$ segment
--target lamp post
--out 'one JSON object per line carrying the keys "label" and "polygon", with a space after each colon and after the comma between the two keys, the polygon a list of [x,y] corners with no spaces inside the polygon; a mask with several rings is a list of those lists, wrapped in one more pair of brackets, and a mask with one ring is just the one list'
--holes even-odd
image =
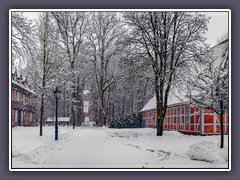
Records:
{"label": "lamp post", "polygon": [[53,89],[54,96],[56,100],[56,108],[55,123],[55,140],[58,140],[58,105],[59,93],[62,91],[58,90],[58,87],[56,87],[54,91]]}

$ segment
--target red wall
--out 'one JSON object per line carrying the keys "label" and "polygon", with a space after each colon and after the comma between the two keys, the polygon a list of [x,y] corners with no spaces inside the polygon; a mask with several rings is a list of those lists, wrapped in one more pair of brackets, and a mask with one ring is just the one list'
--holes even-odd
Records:
{"label": "red wall", "polygon": [[[216,120],[215,119],[216,123],[214,125],[214,114],[215,114],[212,110],[206,109],[204,109],[202,117],[204,118],[203,126],[205,126],[202,128],[203,132],[201,132],[201,118],[201,114],[199,109],[191,106],[189,110],[189,123],[186,122],[185,115],[185,107],[187,107],[183,104],[179,105],[173,106],[169,106],[167,110],[163,125],[164,130],[176,130],[184,133],[191,134],[219,134],[220,132],[220,125],[218,121]],[[155,128],[156,126],[156,111],[150,110],[152,111],[148,111],[142,112],[142,116],[145,121],[146,119],[146,127],[151,128]],[[224,115],[224,132],[228,134],[228,117],[226,114],[227,118],[226,119]],[[179,108],[180,106],[180,110],[181,116],[180,123],[177,123],[177,108]],[[175,108],[173,110],[173,122],[171,122],[171,108]],[[154,117],[154,121],[152,120],[152,116]],[[220,121],[220,117],[218,116],[218,117]]]}

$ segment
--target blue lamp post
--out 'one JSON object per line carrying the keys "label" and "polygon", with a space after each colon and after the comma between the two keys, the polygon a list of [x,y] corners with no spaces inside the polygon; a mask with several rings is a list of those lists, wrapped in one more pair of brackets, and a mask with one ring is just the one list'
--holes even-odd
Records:
{"label": "blue lamp post", "polygon": [[55,123],[55,140],[58,140],[58,105],[59,93],[62,91],[58,90],[58,87],[56,87],[54,91],[53,89],[54,96],[56,100],[56,108]]}

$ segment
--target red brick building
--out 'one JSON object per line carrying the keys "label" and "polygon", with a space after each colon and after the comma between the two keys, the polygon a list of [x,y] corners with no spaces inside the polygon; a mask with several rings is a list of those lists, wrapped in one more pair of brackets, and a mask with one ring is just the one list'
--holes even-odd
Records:
{"label": "red brick building", "polygon": [[[178,98],[171,94],[168,100],[168,105],[166,114],[163,125],[164,130],[173,130],[181,132],[188,134],[201,135],[205,135],[220,134],[220,116],[216,114],[213,110],[205,109],[199,109],[189,104],[189,102]],[[156,97],[154,96],[144,107],[141,111],[142,117],[146,124],[146,128],[156,128]],[[228,135],[228,114],[225,114],[223,123],[224,125],[224,133]]]}
{"label": "red brick building", "polygon": [[36,103],[35,101],[36,97],[36,93],[29,88],[26,78],[25,81],[20,74],[19,78],[17,74],[18,73],[13,73],[12,76],[11,96],[11,111],[12,115],[11,119],[12,123],[12,127],[17,126],[34,126],[36,123]]}
{"label": "red brick building", "polygon": [[[204,135],[216,134],[220,134],[220,116],[216,114],[217,113],[210,109],[199,109],[195,107],[189,103],[188,99],[184,98],[186,94],[179,94],[178,97],[172,94],[169,94],[167,111],[165,117],[163,125],[164,130],[174,130],[182,132],[189,134]],[[156,97],[154,96],[143,108],[140,112],[141,112],[144,121],[147,127],[156,128]],[[216,65],[218,65],[220,61],[224,56],[228,48],[228,39],[211,48],[210,52],[216,59]],[[228,112],[227,110],[223,119],[223,129],[225,134],[228,134],[229,123]]]}

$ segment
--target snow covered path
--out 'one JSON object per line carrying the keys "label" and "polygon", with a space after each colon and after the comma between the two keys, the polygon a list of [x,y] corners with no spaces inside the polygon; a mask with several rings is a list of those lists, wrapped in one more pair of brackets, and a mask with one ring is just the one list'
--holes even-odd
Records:
{"label": "snow covered path", "polygon": [[[72,167],[101,167],[104,165],[110,167],[128,165],[140,165],[144,164],[144,160],[142,158],[144,154],[138,152],[139,150],[135,148],[127,147],[121,139],[117,139],[113,140],[113,137],[106,136],[106,128],[105,131],[100,128],[80,128],[82,129],[75,132],[74,131],[74,135],[70,141],[66,143],[64,151],[60,152],[57,159],[53,165]],[[151,152],[148,158],[151,158]]]}
{"label": "snow covered path", "polygon": [[[73,131],[71,127],[60,127],[59,132],[59,138],[58,142],[54,142],[54,127],[44,127],[44,137],[38,137],[38,127],[31,128],[18,127],[13,128],[12,145],[12,160],[13,168],[98,168],[145,168],[149,167],[158,168],[219,168],[227,168],[227,161],[206,162],[202,161],[191,160],[187,154],[190,146],[203,140],[215,143],[218,143],[220,136],[214,136],[204,137],[200,136],[190,136],[181,134],[177,132],[165,132],[163,137],[157,137],[155,134],[157,129],[115,129],[88,127],[77,128]],[[225,142],[227,145],[227,135],[225,138]],[[226,155],[227,151],[222,151]]]}

